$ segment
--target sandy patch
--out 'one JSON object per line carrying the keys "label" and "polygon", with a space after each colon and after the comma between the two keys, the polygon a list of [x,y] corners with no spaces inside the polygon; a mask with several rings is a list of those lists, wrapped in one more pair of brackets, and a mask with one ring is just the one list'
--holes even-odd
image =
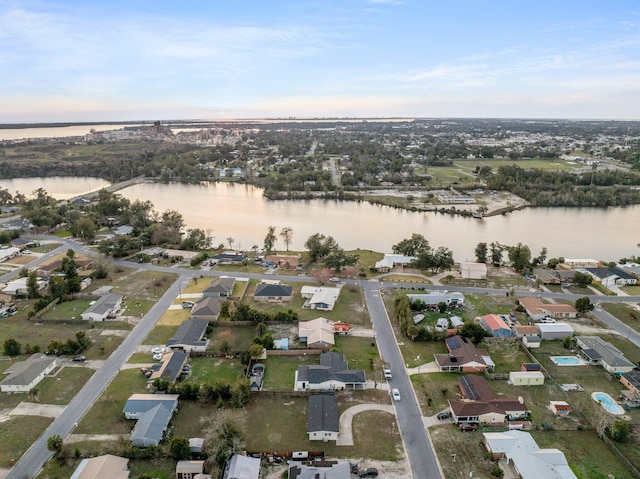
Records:
{"label": "sandy patch", "polygon": [[56,418],[62,413],[66,406],[23,402],[10,411],[8,415],[15,416],[39,416],[52,418]]}

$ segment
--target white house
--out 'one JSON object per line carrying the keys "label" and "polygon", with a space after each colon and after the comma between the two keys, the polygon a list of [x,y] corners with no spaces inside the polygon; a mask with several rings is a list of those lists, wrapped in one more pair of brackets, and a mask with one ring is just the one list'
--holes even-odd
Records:
{"label": "white house", "polygon": [[306,300],[302,308],[327,311],[331,311],[334,307],[339,297],[341,289],[340,287],[327,287],[303,286],[301,289],[301,296]]}
{"label": "white house", "polygon": [[[28,291],[27,283],[28,279],[27,277],[19,277],[14,280],[7,282],[5,288],[1,291],[5,294],[12,296],[27,295]],[[47,287],[48,283],[49,282],[39,279],[37,281],[39,291],[40,291]]]}
{"label": "white house", "polygon": [[0,251],[0,263],[12,258],[19,254],[21,250],[19,248],[15,247],[9,247],[7,248],[1,248]]}
{"label": "white house", "polygon": [[320,349],[324,349],[331,348],[335,343],[334,337],[335,333],[335,323],[327,318],[321,317],[308,321],[300,321],[298,325],[298,334],[300,341],[305,342],[309,348]]}
{"label": "white house", "polygon": [[375,269],[380,272],[388,272],[395,267],[401,266],[403,267],[408,265],[412,262],[418,258],[411,256],[407,256],[400,254],[385,254],[382,260],[376,262]]}
{"label": "white house", "polygon": [[104,321],[109,318],[109,316],[115,315],[121,307],[123,297],[120,295],[109,293],[99,298],[84,311],[81,315],[83,320]]}
{"label": "white house", "polygon": [[34,354],[25,361],[17,362],[4,371],[5,377],[0,383],[0,391],[5,392],[28,392],[40,382],[49,373],[57,366],[57,357],[53,356],[47,356],[40,354]]}

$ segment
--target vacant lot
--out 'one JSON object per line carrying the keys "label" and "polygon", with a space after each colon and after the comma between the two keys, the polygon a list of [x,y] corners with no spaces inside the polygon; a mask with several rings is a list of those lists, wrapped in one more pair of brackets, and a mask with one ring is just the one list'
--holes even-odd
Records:
{"label": "vacant lot", "polygon": [[54,372],[55,377],[47,377],[36,386],[41,390],[38,396],[38,402],[45,404],[67,405],[95,372],[91,369],[83,367],[66,367]]}
{"label": "vacant lot", "polygon": [[295,373],[299,365],[308,365],[319,364],[319,356],[315,355],[301,355],[299,356],[268,356],[264,362],[265,366],[264,385],[265,390],[289,391],[293,390],[294,386]]}
{"label": "vacant lot", "polygon": [[124,295],[128,299],[148,300],[157,301],[178,277],[174,274],[151,271],[139,271],[121,278],[115,283],[111,292]]}
{"label": "vacant lot", "polygon": [[49,418],[34,416],[17,416],[0,423],[0,443],[2,446],[0,449],[0,467],[11,467],[24,453],[45,430],[53,420]]}

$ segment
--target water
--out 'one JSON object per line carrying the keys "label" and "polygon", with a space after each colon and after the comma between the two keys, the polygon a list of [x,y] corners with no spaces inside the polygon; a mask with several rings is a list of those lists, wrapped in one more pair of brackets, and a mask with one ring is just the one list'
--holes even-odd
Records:
{"label": "water", "polygon": [[[308,237],[316,233],[332,236],[345,249],[368,249],[381,252],[390,252],[393,245],[415,233],[423,234],[433,247],[445,246],[452,250],[456,261],[474,260],[474,249],[479,242],[497,242],[507,245],[515,245],[520,242],[529,246],[535,257],[545,245],[548,250],[548,257],[589,258],[612,261],[631,255],[640,255],[640,205],[622,208],[530,208],[503,216],[488,217],[482,220],[436,213],[418,213],[364,203],[323,200],[272,201],[263,197],[261,188],[231,183],[204,183],[199,185],[143,183],[122,190],[118,193],[131,200],[150,200],[160,212],[171,209],[182,213],[187,228],[199,228],[210,231],[216,245],[222,243],[228,245],[228,238],[232,238],[234,248],[249,250],[254,245],[262,246],[269,226],[276,226],[276,236],[285,225],[293,229],[293,240],[289,249],[301,251]],[[56,198],[64,199],[109,185],[106,181],[94,178],[53,178],[0,179],[0,186],[27,194],[41,186]],[[284,250],[285,246],[279,236],[275,249]]]}
{"label": "water", "polygon": [[548,358],[558,366],[579,366],[584,365],[587,363],[576,356],[552,356]]}
{"label": "water", "polygon": [[121,129],[126,126],[138,126],[133,124],[116,124],[106,125],[101,124],[99,125],[78,125],[55,127],[18,128],[0,129],[0,141],[5,140],[14,140],[31,139],[72,137],[77,136],[83,136],[89,133],[92,129],[96,131],[105,131]]}
{"label": "water", "polygon": [[602,407],[608,412],[615,415],[620,415],[624,414],[624,410],[609,394],[602,392],[592,392],[592,397],[595,401],[599,402]]}

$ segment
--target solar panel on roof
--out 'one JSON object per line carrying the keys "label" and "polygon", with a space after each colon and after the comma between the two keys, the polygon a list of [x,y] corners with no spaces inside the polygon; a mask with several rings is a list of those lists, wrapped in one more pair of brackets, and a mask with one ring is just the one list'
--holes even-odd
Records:
{"label": "solar panel on roof", "polygon": [[455,336],[448,339],[447,342],[451,350],[452,349],[456,349],[461,347],[458,337],[455,337]]}

